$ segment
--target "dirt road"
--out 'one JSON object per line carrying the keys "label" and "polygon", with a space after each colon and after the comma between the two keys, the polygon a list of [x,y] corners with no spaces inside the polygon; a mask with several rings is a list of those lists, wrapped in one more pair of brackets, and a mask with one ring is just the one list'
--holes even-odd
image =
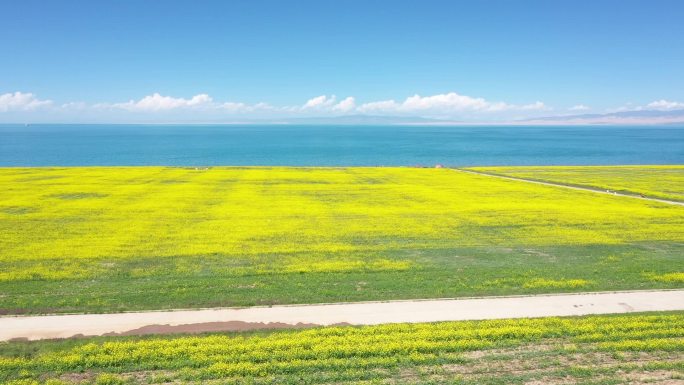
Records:
{"label": "dirt road", "polygon": [[76,335],[147,334],[245,330],[267,328],[286,328],[341,324],[368,325],[387,323],[408,323],[462,320],[564,316],[653,311],[684,310],[684,289],[676,290],[592,293],[461,299],[447,299],[284,306],[140,312],[108,314],[57,315],[43,316],[10,316],[0,317],[0,341],[22,338],[33,340],[71,337]]}

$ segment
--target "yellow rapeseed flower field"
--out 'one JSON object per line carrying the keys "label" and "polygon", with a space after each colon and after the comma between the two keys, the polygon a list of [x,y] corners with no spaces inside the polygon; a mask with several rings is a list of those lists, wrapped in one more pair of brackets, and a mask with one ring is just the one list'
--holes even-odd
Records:
{"label": "yellow rapeseed flower field", "polygon": [[[0,295],[0,309],[10,312],[47,308],[51,311],[107,308],[156,307],[393,298],[488,293],[561,291],[608,287],[607,279],[620,279],[614,288],[679,285],[680,279],[653,279],[654,275],[682,273],[681,245],[684,240],[684,207],[479,176],[448,169],[231,167],[197,168],[157,167],[83,167],[79,168],[2,168],[0,174]],[[151,289],[164,292],[154,302],[143,294]],[[138,298],[123,298],[121,284],[128,285],[127,297],[138,291]],[[74,292],[83,297],[84,288],[92,297],[69,301]],[[395,285],[379,287],[382,278]]]}
{"label": "yellow rapeseed flower field", "polygon": [[[472,246],[494,244],[518,245],[620,243],[644,240],[684,240],[684,209],[677,207],[644,203],[624,198],[616,198],[463,174],[449,170],[395,168],[315,169],[263,168],[213,168],[206,170],[171,168],[80,168],[76,169],[3,169],[0,173],[2,259],[41,259],[199,255],[217,253],[242,256],[278,252],[335,252],[349,250],[380,250],[401,247],[409,242],[409,247]],[[322,269],[335,268],[322,264]]]}

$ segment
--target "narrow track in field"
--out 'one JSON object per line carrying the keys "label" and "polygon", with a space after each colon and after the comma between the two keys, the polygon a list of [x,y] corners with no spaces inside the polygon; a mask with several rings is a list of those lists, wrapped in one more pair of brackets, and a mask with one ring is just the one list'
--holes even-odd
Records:
{"label": "narrow track in field", "polygon": [[472,174],[509,180],[531,183],[548,186],[558,187],[582,191],[586,191],[613,196],[625,197],[650,201],[680,206],[684,206],[684,202],[670,200],[645,196],[634,195],[612,191],[607,191],[603,189],[586,186],[585,187],[574,185],[568,185],[560,183],[510,176],[492,173],[459,168],[451,168],[451,170]]}
{"label": "narrow track in field", "polygon": [[36,340],[84,336],[160,334],[232,331],[275,328],[297,328],[330,325],[371,325],[387,323],[406,323],[557,316],[569,316],[656,311],[684,311],[684,289],[666,290],[609,292],[455,299],[442,299],[276,306],[268,307],[228,308],[137,312],[106,314],[79,314],[32,316],[0,316],[0,341],[19,339]]}

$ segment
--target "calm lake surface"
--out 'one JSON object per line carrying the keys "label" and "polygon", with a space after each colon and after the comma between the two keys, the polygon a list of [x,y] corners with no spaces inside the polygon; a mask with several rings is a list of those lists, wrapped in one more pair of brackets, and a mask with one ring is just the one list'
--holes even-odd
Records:
{"label": "calm lake surface", "polygon": [[484,126],[457,127],[429,126],[239,125],[0,125],[0,166],[167,165],[189,166],[210,165],[362,166],[431,165],[438,163],[455,166],[484,165],[547,165],[684,164],[684,126],[615,127],[611,126],[556,127]]}

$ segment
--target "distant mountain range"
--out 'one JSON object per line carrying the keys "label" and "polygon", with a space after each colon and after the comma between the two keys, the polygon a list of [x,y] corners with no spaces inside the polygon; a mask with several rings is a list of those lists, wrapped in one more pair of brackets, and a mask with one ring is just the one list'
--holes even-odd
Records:
{"label": "distant mountain range", "polygon": [[680,124],[684,123],[684,109],[680,110],[663,111],[653,110],[642,110],[626,111],[603,114],[589,114],[545,117],[536,118],[519,121],[521,123],[548,124],[611,124],[628,125],[632,124],[636,125],[645,124]]}
{"label": "distant mountain range", "polygon": [[281,122],[287,124],[309,124],[366,125],[461,125],[506,124],[518,125],[523,124],[556,125],[592,124],[603,125],[639,125],[662,124],[684,124],[684,109],[680,110],[663,111],[655,110],[640,110],[626,111],[602,114],[587,114],[541,117],[514,121],[480,122],[445,120],[417,117],[358,115],[350,115],[330,117],[295,118],[287,119]]}
{"label": "distant mountain range", "polygon": [[441,123],[445,122],[441,120],[418,117],[385,116],[373,115],[341,115],[343,116],[323,117],[297,118],[292,118],[284,120],[284,123],[301,124],[314,124],[318,125],[323,124],[354,125],[405,125],[420,124]]}
{"label": "distant mountain range", "polygon": [[521,125],[651,125],[684,124],[684,109],[667,111],[651,110],[637,110],[600,114],[560,115],[514,120],[481,121],[463,120],[452,120],[418,117],[370,115],[359,114],[355,115],[349,115],[297,118],[292,117],[286,118],[278,118],[247,119],[240,121],[226,122],[222,121],[210,122],[195,121],[175,122],[173,124],[238,124],[257,125],[261,124],[304,125],[411,125],[438,126]]}

